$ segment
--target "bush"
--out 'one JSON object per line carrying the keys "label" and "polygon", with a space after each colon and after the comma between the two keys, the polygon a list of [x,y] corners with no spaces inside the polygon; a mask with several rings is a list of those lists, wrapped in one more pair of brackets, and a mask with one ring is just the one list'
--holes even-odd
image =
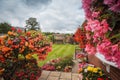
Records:
{"label": "bush", "polygon": [[[37,80],[38,74],[36,73],[39,73],[41,69],[38,66],[36,61],[32,56],[35,54],[37,54],[39,59],[41,60],[45,59],[48,53],[51,49],[51,46],[47,40],[40,32],[36,31],[30,31],[24,32],[19,29],[12,28],[12,31],[10,31],[9,30],[8,35],[7,35],[0,37],[0,76],[4,78],[6,80]],[[28,71],[29,71],[29,73],[25,73]],[[32,75],[32,79],[31,77]]]}

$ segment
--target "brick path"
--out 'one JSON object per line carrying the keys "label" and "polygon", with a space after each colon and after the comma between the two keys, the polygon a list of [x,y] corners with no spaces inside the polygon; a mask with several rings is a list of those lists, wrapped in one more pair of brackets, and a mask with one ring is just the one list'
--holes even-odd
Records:
{"label": "brick path", "polygon": [[40,78],[38,79],[41,80],[81,80],[79,78],[79,74],[75,73],[70,73],[72,72],[69,73],[65,72],[51,71],[47,71],[43,70]]}

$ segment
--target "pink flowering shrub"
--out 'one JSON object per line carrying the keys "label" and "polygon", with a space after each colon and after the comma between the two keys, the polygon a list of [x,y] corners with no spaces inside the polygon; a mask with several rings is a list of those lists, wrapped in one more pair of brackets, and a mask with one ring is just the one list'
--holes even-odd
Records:
{"label": "pink flowering shrub", "polygon": [[119,68],[120,66],[120,56],[119,58],[120,52],[120,25],[119,27],[120,23],[120,18],[119,20],[120,14],[120,0],[82,0],[83,6],[85,13],[86,18],[87,22],[86,20],[86,25],[82,26],[85,28],[87,41],[86,44],[85,51],[89,54],[96,54],[94,53],[99,52],[105,56],[106,60],[108,60],[114,62],[118,65]]}

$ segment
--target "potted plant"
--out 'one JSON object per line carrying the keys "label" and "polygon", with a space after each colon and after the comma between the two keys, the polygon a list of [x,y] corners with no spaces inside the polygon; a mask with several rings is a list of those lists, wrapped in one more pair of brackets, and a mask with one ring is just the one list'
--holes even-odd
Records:
{"label": "potted plant", "polygon": [[[108,76],[107,78],[107,74],[106,76],[105,74],[101,68],[97,67],[93,66],[95,65],[88,64],[90,65],[86,65],[82,67],[80,67],[79,71],[80,75],[80,79],[82,76],[82,80],[111,80]],[[82,75],[81,76],[81,74],[82,74]]]}

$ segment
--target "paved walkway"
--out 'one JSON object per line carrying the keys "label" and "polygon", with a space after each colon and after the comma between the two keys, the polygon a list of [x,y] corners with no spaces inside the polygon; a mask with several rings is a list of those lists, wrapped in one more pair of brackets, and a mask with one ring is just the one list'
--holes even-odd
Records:
{"label": "paved walkway", "polygon": [[41,80],[82,80],[80,79],[79,78],[79,74],[75,73],[69,73],[65,72],[51,71],[47,71],[43,70],[40,78],[38,79]]}
{"label": "paved walkway", "polygon": [[74,65],[72,69],[72,73],[78,73],[79,66],[79,62],[77,60],[73,60],[74,64]]}

